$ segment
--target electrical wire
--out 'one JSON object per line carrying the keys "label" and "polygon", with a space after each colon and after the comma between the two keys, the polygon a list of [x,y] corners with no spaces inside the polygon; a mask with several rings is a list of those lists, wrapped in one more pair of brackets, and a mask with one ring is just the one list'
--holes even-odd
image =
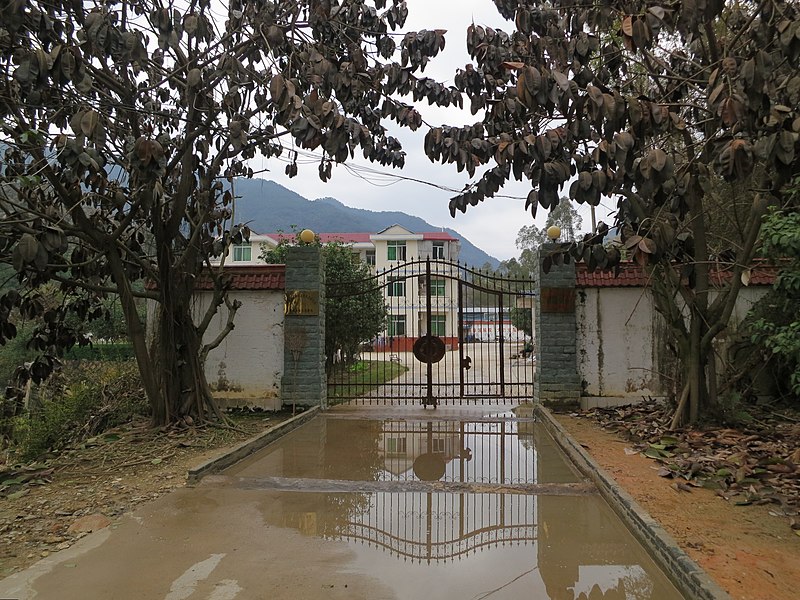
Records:
{"label": "electrical wire", "polygon": [[[368,166],[355,163],[342,162],[336,165],[342,167],[352,175],[376,187],[388,187],[404,181],[421,184],[455,194],[463,193],[464,189],[459,189],[423,179],[388,172]],[[294,162],[301,164],[310,164],[326,160],[324,155],[303,150],[293,149],[289,152],[296,154],[298,158],[294,159],[283,156],[273,157],[277,160],[288,164]],[[506,194],[496,194],[492,197],[516,200],[526,200],[526,197]],[[303,159],[298,159],[302,155]]]}

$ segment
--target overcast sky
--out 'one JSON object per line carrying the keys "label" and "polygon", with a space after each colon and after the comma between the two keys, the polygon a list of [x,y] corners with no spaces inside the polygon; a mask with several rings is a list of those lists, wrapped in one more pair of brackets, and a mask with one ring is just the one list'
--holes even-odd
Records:
{"label": "overcast sky", "polygon": [[[284,175],[285,163],[275,159],[256,161],[255,167],[270,169],[259,177],[271,179],[309,199],[331,196],[349,206],[377,211],[398,210],[420,217],[437,227],[451,227],[479,247],[500,260],[505,260],[520,255],[514,243],[519,229],[534,222],[529,212],[524,211],[524,200],[530,187],[511,181],[498,193],[517,197],[489,199],[452,219],[448,208],[449,199],[455,194],[434,187],[396,178],[392,174],[435,183],[459,190],[471,181],[466,173],[458,173],[455,165],[432,164],[423,152],[423,141],[426,130],[424,126],[415,133],[398,129],[395,134],[402,142],[407,155],[405,168],[401,171],[374,165],[362,159],[347,164],[362,165],[386,174],[386,176],[368,176],[367,181],[342,166],[334,166],[332,179],[325,184],[318,179],[316,163],[301,165],[299,176],[290,179]],[[423,74],[444,83],[452,83],[457,68],[470,62],[466,49],[466,29],[472,23],[511,31],[513,24],[502,19],[491,0],[407,0],[409,9],[408,30],[447,29],[445,52],[433,59]],[[477,121],[468,111],[432,107],[421,103],[418,107],[425,120],[432,125],[460,125]],[[580,207],[584,222],[583,231],[590,229],[588,208]],[[600,206],[596,218],[608,222],[609,209]],[[535,224],[543,226],[546,216],[545,211],[539,210]],[[569,192],[565,185],[564,196]]]}

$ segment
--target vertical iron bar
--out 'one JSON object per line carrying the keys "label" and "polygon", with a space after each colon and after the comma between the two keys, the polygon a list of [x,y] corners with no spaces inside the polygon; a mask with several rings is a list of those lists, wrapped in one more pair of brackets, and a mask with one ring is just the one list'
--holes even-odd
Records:
{"label": "vertical iron bar", "polygon": [[[425,286],[426,298],[426,335],[431,336],[432,315],[431,286],[431,272],[430,259],[429,255],[426,259]],[[427,398],[423,405],[431,404],[436,405],[433,396],[433,362],[427,361]]]}
{"label": "vertical iron bar", "polygon": [[[464,537],[464,511],[465,507],[464,496],[462,492],[459,496],[459,541]],[[460,449],[466,449],[465,426],[465,422],[461,421],[459,424],[460,432],[459,438],[460,442]],[[460,460],[459,471],[459,479],[462,484],[465,480],[465,459],[462,452],[458,453],[463,455]]]}
{"label": "vertical iron bar", "polygon": [[[506,421],[501,421],[500,441],[500,480],[498,481],[498,485],[511,484],[510,477],[507,483],[505,474],[506,462],[506,458],[505,454],[506,448]],[[499,499],[500,503],[499,511],[501,516],[501,525],[505,524],[505,514],[506,494],[501,494]]]}
{"label": "vertical iron bar", "polygon": [[505,380],[504,357],[504,311],[503,294],[501,289],[499,296],[499,319],[500,323],[499,328],[499,364],[500,386],[500,398],[505,399]]}
{"label": "vertical iron bar", "polygon": [[458,321],[459,349],[459,363],[458,367],[459,377],[459,395],[462,402],[465,394],[464,377],[464,364],[465,352],[464,346],[465,342],[464,327],[463,285],[460,277],[457,282]]}

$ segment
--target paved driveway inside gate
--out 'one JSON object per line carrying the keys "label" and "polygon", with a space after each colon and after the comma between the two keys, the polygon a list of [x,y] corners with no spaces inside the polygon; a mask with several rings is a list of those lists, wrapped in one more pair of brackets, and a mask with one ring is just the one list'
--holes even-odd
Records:
{"label": "paved driveway inside gate", "polygon": [[434,410],[385,408],[336,409],[317,417],[226,472],[204,479],[197,487],[181,489],[121,519],[114,528],[89,536],[68,550],[52,555],[28,570],[0,582],[0,597],[7,598],[218,600],[265,598],[483,598],[676,598],[680,597],[599,496],[578,476],[543,429],[524,409],[447,407]]}
{"label": "paved driveway inside gate", "polygon": [[[533,358],[522,358],[518,356],[523,344],[506,344],[505,361],[501,364],[499,357],[498,344],[494,342],[482,343],[466,343],[463,349],[464,356],[469,357],[469,369],[463,372],[464,382],[464,398],[444,399],[439,397],[442,392],[457,396],[460,392],[459,382],[461,354],[457,351],[448,350],[441,361],[432,365],[431,374],[434,387],[433,394],[440,404],[483,404],[487,400],[482,394],[490,393],[500,397],[500,372],[502,368],[504,381],[508,384],[508,392],[513,388],[515,397],[533,398],[533,380],[536,370]],[[425,398],[427,387],[427,365],[419,361],[412,352],[363,352],[361,358],[368,361],[380,361],[393,360],[409,369],[395,378],[387,385],[382,386],[368,396],[374,399],[366,401],[373,404],[416,404],[418,399]],[[493,401],[503,403],[502,397]],[[355,404],[363,402],[356,399]]]}

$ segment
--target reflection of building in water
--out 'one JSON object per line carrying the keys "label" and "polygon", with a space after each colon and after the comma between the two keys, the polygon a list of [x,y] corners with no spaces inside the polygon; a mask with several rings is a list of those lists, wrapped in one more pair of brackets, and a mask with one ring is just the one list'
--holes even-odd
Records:
{"label": "reflection of building in water", "polygon": [[448,421],[423,423],[419,422],[385,421],[379,441],[379,453],[383,458],[384,467],[388,474],[393,478],[411,474],[416,459],[422,456],[434,454],[446,464],[455,458],[466,457],[466,449],[461,446],[463,435],[461,423]]}
{"label": "reflection of building in water", "polygon": [[[530,596],[560,600],[618,600],[671,599],[680,597],[598,494],[547,495],[526,493],[525,484],[567,484],[581,480],[541,424],[530,419],[524,410],[515,411],[516,421],[496,420],[454,422],[368,421],[352,419],[314,419],[292,436],[275,445],[252,472],[244,469],[237,474],[243,477],[263,477],[263,473],[295,485],[296,490],[264,495],[261,505],[266,521],[279,526],[290,526],[305,534],[372,547],[387,562],[402,568],[403,559],[434,568],[454,559],[467,559],[463,568],[490,568],[500,556],[521,556],[526,569],[535,568],[544,594]],[[417,461],[426,456],[429,468],[421,469]],[[513,547],[505,555],[502,546]]]}
{"label": "reflection of building in water", "polygon": [[444,472],[432,479],[450,482],[495,484],[499,485],[532,484],[537,482],[535,455],[530,432],[522,433],[523,422],[511,422],[501,420],[480,422],[469,421],[453,422],[448,421],[430,422],[384,421],[379,439],[378,453],[383,459],[384,472],[378,478],[391,481],[432,480],[419,473],[419,467],[425,459],[438,458],[443,464]]}

